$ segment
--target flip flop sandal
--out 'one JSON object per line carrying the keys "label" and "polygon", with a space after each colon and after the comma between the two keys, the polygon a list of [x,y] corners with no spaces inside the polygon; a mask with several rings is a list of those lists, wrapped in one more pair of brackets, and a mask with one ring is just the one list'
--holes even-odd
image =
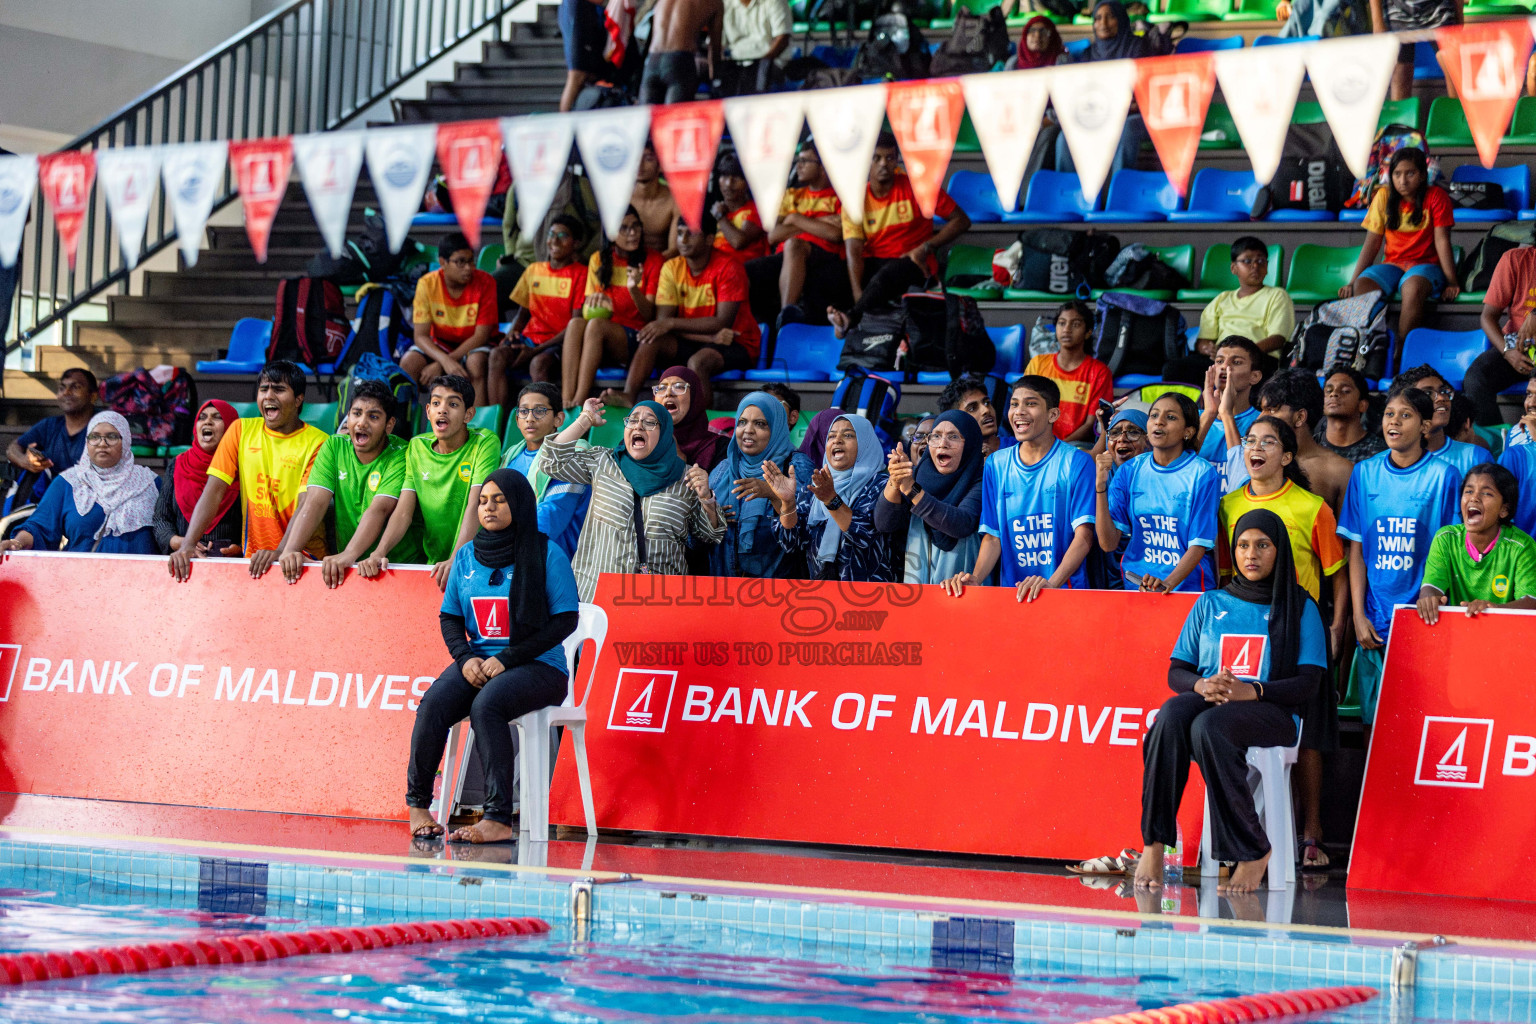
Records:
{"label": "flip flop sandal", "polygon": [[516,833],[506,839],[496,840],[487,840],[479,837],[478,825],[462,827],[447,835],[445,842],[456,844],[463,843],[475,845],[492,845],[512,843],[516,842]]}
{"label": "flip flop sandal", "polygon": [[[1329,856],[1317,839],[1304,839],[1299,842],[1300,863],[1302,870],[1320,871],[1327,870],[1331,862]],[[1308,860],[1308,851],[1315,851],[1318,859]]]}
{"label": "flip flop sandal", "polygon": [[1141,851],[1125,847],[1117,856],[1105,856],[1067,865],[1065,869],[1076,875],[1089,876],[1107,876],[1122,875],[1135,870],[1141,856]]}
{"label": "flip flop sandal", "polygon": [[432,822],[417,827],[413,829],[411,834],[413,839],[434,839],[442,837],[445,833],[444,827],[440,823]]}

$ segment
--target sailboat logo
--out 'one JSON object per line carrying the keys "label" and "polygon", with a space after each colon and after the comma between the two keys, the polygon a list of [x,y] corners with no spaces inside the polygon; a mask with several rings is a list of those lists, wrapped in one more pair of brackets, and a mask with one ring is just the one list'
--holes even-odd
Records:
{"label": "sailboat logo", "polygon": [[1484,784],[1494,725],[1494,720],[1425,716],[1419,754],[1414,780],[1415,785],[1481,789]]}

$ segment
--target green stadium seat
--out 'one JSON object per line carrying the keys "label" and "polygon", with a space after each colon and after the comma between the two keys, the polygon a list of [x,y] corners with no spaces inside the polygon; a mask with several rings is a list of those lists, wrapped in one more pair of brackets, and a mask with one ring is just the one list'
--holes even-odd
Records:
{"label": "green stadium seat", "polygon": [[[1221,291],[1234,290],[1240,285],[1231,272],[1230,247],[1219,243],[1207,247],[1202,259],[1199,277],[1192,288],[1180,290],[1176,296],[1179,301],[1211,301]],[[1283,255],[1281,245],[1270,244],[1268,248],[1269,262],[1264,283],[1270,286],[1278,286]]]}
{"label": "green stadium seat", "polygon": [[1502,142],[1506,145],[1536,145],[1536,97],[1521,97],[1517,103],[1509,131]]}
{"label": "green stadium seat", "polygon": [[303,422],[316,427],[328,433],[336,431],[338,402],[314,402],[304,401],[300,411],[300,417]]}
{"label": "green stadium seat", "polygon": [[488,404],[484,406],[477,406],[470,420],[470,426],[488,429],[499,436],[501,434],[503,406]]}
{"label": "green stadium seat", "polygon": [[1361,246],[1347,246],[1335,247],[1308,243],[1299,245],[1293,253],[1286,288],[1294,302],[1314,303],[1336,299],[1340,288],[1349,283],[1354,267],[1360,256]]}
{"label": "green stadium seat", "polygon": [[257,402],[252,401],[250,402],[230,402],[231,406],[235,409],[238,418],[256,418],[261,416]]}
{"label": "green stadium seat", "polygon": [[968,111],[964,115],[960,124],[954,148],[954,153],[979,153],[983,150]]}
{"label": "green stadium seat", "polygon": [[[1187,279],[1192,279],[1192,272],[1194,248],[1192,244],[1170,246],[1147,246],[1148,251],[1159,256],[1173,269],[1178,271]],[[1112,290],[1124,294],[1129,294],[1162,301],[1172,301],[1176,294],[1171,290],[1116,288],[1112,289],[1093,290],[1092,296],[1096,299],[1106,291]]]}
{"label": "green stadium seat", "polygon": [[499,243],[485,245],[481,250],[477,259],[477,268],[488,273],[493,272],[498,262],[505,252],[505,247]]}
{"label": "green stadium seat", "polygon": [[986,275],[990,279],[994,249],[988,246],[956,244],[949,251],[945,275],[947,290],[952,293],[973,298],[994,300],[1000,297],[1000,285],[987,286],[984,282],[982,286],[956,287],[948,284],[950,279],[960,276]]}
{"label": "green stadium seat", "polygon": [[1209,105],[1199,145],[1200,150],[1225,150],[1241,148],[1240,136],[1228,106],[1220,102],[1214,102]]}
{"label": "green stadium seat", "polygon": [[1473,146],[1474,141],[1460,101],[1447,96],[1440,96],[1431,102],[1425,133],[1426,142],[1432,147]]}
{"label": "green stadium seat", "polygon": [[1219,21],[1231,13],[1233,5],[1232,0],[1166,0],[1165,10],[1150,14],[1148,20],[1153,23],[1180,21],[1193,23]]}
{"label": "green stadium seat", "polygon": [[1277,21],[1276,8],[1277,0],[1238,0],[1233,10],[1222,16],[1222,21],[1231,22]]}
{"label": "green stadium seat", "polygon": [[1423,126],[1422,101],[1417,97],[1411,97],[1400,100],[1385,100],[1378,121],[1378,126],[1389,124],[1403,124],[1417,129]]}

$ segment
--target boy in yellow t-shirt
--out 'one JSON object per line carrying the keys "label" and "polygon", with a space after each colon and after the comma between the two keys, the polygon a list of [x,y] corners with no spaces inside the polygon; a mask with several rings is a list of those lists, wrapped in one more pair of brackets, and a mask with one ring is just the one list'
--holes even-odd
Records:
{"label": "boy in yellow t-shirt", "polygon": [[1239,283],[1238,289],[1220,292],[1201,313],[1196,352],[1213,358],[1216,343],[1229,336],[1244,337],[1255,343],[1265,354],[1274,355],[1287,343],[1294,329],[1294,306],[1285,289],[1265,285],[1264,281],[1269,269],[1268,249],[1260,239],[1245,235],[1231,244],[1231,272]]}

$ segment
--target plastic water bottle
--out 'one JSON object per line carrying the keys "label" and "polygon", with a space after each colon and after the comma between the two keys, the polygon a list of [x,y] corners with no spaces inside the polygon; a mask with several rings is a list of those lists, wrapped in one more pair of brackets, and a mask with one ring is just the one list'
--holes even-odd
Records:
{"label": "plastic water bottle", "polygon": [[1164,855],[1164,864],[1165,884],[1183,884],[1183,839],[1181,826],[1176,830],[1176,844],[1172,847],[1165,846]]}

